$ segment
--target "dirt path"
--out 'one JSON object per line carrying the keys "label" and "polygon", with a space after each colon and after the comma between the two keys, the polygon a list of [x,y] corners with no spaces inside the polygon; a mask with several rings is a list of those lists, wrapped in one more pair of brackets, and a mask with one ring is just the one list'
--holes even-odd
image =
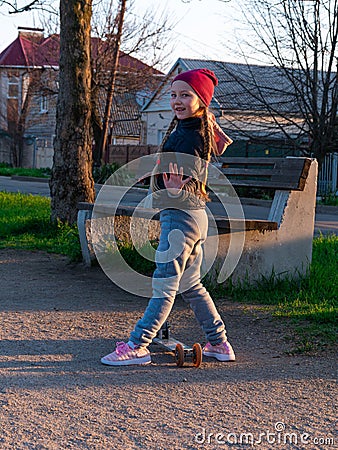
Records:
{"label": "dirt path", "polygon": [[[207,449],[239,449],[254,446],[261,449],[321,449],[338,448],[337,419],[336,355],[331,351],[319,355],[290,357],[285,355],[292,334],[287,324],[271,319],[270,314],[255,306],[218,302],[218,306],[227,323],[229,338],[236,352],[237,362],[223,364],[209,358],[199,370],[189,367],[177,369],[172,356],[153,345],[153,364],[142,368],[112,368],[100,365],[99,358],[110,351],[114,341],[127,338],[128,332],[145,307],[146,301],[122,292],[96,267],[88,269],[80,265],[69,265],[64,257],[40,253],[0,250],[0,262],[2,286],[0,297],[1,334],[0,347],[0,449],[152,449],[156,450]],[[192,343],[203,339],[195,320],[184,304],[179,299],[171,316],[172,331],[175,336]]]}

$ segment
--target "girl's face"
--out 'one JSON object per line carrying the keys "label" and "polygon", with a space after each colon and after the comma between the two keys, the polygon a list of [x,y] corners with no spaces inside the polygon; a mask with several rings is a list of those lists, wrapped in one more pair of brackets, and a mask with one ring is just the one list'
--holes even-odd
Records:
{"label": "girl's face", "polygon": [[200,109],[203,105],[202,106],[202,102],[195,92],[190,86],[189,84],[181,80],[177,80],[172,84],[171,89],[171,94],[170,105],[173,111],[178,119],[184,119],[196,116],[200,113]]}

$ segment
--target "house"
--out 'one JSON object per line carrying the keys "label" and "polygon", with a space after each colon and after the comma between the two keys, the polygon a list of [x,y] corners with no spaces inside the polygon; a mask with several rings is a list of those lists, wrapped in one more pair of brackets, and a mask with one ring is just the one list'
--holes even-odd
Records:
{"label": "house", "polygon": [[[59,59],[60,44],[58,35],[44,36],[43,29],[19,28],[18,37],[5,49],[0,54],[0,161],[26,167],[52,167],[53,143],[55,133],[56,111],[58,89]],[[112,110],[109,141],[113,143],[140,143],[142,136],[141,110],[162,73],[135,58],[120,51],[119,64]],[[102,119],[105,106],[106,92],[105,87],[109,77],[111,61],[108,56],[112,53],[107,44],[97,38],[92,38],[93,76],[99,89],[95,90],[98,114]]]}
{"label": "house", "polygon": [[[290,141],[286,141],[280,125],[296,140],[306,140],[306,129],[294,99],[292,86],[280,70],[276,67],[241,64],[218,61],[187,59],[179,58],[170,70],[167,76],[142,110],[147,144],[159,145],[172,117],[169,104],[170,98],[170,86],[172,78],[182,71],[190,70],[204,67],[215,72],[219,82],[215,89],[214,95],[210,107],[218,122],[224,130],[234,141],[227,151],[228,156],[261,156],[265,155],[278,156],[286,154],[293,155],[297,153]],[[268,109],[265,101],[268,97]],[[274,111],[274,118],[270,112]]]}

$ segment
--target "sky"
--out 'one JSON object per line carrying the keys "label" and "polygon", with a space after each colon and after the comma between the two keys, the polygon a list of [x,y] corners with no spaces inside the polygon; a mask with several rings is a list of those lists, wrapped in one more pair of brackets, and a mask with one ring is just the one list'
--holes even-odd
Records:
{"label": "sky", "polygon": [[[149,8],[154,11],[165,10],[170,21],[174,22],[173,42],[169,43],[174,47],[166,63],[167,69],[171,67],[179,57],[187,58],[210,59],[229,61],[234,61],[234,58],[226,48],[230,38],[236,33],[236,23],[234,18],[237,14],[235,9],[238,2],[234,0],[227,2],[223,0],[134,0],[134,10],[136,15],[143,16],[145,11]],[[39,12],[26,12],[18,14],[8,14],[9,6],[4,4],[0,8],[0,52],[17,37],[17,26],[40,27]],[[25,0],[21,0],[21,4],[25,4]]]}

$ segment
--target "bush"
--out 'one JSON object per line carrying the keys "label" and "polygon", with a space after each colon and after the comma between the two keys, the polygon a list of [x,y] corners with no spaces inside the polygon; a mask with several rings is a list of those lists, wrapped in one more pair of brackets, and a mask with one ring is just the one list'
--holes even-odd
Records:
{"label": "bush", "polygon": [[113,162],[113,163],[105,165],[98,167],[94,167],[93,170],[93,176],[95,183],[104,184],[115,171],[119,169],[119,164]]}
{"label": "bush", "polygon": [[320,202],[319,200],[319,204],[321,204],[331,206],[338,206],[338,196],[333,194],[327,194],[322,196]]}

